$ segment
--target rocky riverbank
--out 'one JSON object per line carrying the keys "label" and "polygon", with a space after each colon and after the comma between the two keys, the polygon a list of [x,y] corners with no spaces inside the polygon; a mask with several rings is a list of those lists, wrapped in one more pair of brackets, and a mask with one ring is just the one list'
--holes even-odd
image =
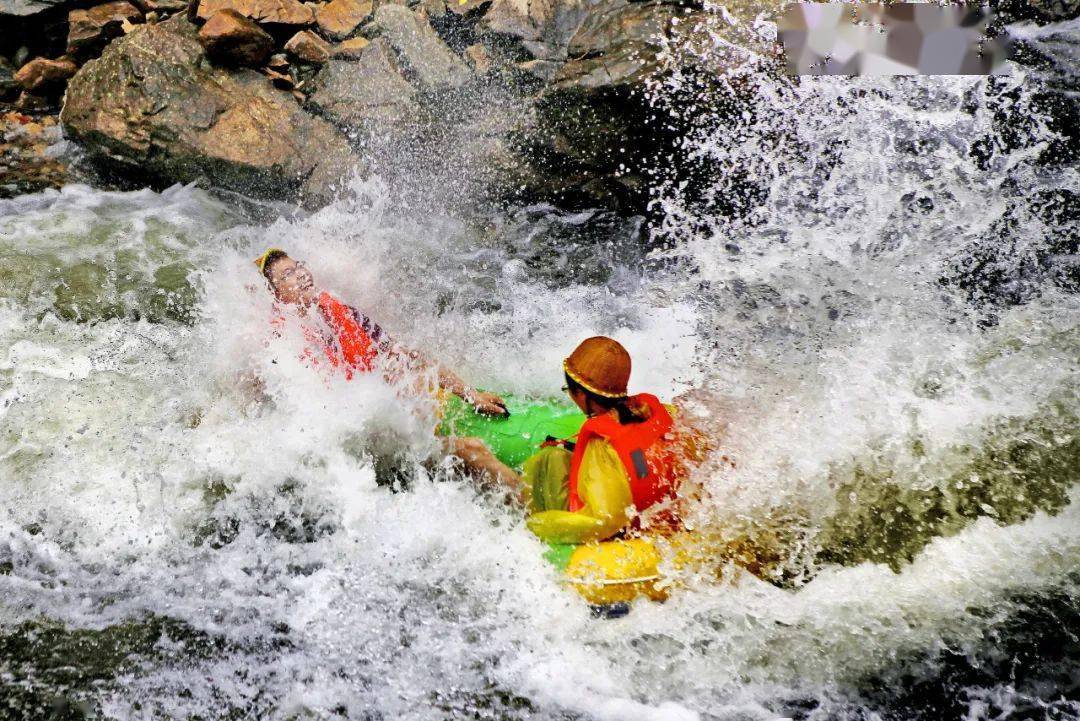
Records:
{"label": "rocky riverbank", "polygon": [[9,36],[0,48],[13,62],[0,63],[0,90],[17,111],[59,114],[65,137],[78,142],[95,171],[141,184],[202,183],[258,197],[280,198],[316,206],[326,202],[349,170],[393,175],[395,166],[445,166],[442,178],[468,167],[468,180],[492,197],[547,200],[566,205],[598,205],[640,212],[648,200],[649,179],[642,169],[672,149],[674,134],[656,118],[648,100],[649,84],[662,69],[661,52],[674,33],[689,33],[710,19],[702,6],[678,1],[525,2],[514,0],[334,0],[319,3],[279,0],[117,0],[100,5],[39,3],[17,0],[18,22],[29,28],[38,20],[33,48]]}
{"label": "rocky riverbank", "polygon": [[[115,0],[100,5],[81,0],[8,0],[0,19],[10,29],[0,41],[0,100],[29,121],[9,120],[2,150],[11,179],[4,188],[35,188],[64,183],[68,175],[58,159],[30,151],[39,145],[18,128],[61,121],[65,137],[77,142],[96,176],[150,186],[194,182],[255,196],[319,206],[333,196],[345,175],[354,170],[388,177],[427,168],[443,181],[452,177],[469,196],[549,201],[568,207],[591,205],[638,213],[647,206],[657,169],[683,162],[680,140],[694,113],[651,104],[650,93],[664,73],[678,72],[693,78],[699,99],[702,83],[720,93],[754,93],[752,82],[733,86],[723,79],[710,50],[700,64],[692,53],[664,54],[675,37],[683,48],[731,36],[737,46],[766,59],[777,51],[766,35],[747,31],[755,17],[775,14],[779,1],[730,3],[720,14],[691,0],[551,0],[533,3],[517,0]],[[1047,21],[1069,13],[1050,1],[1001,7],[1003,12],[1024,20]]]}

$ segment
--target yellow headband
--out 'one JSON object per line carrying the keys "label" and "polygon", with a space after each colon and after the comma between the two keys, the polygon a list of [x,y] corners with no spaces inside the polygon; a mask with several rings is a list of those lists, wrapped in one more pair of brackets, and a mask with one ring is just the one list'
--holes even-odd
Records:
{"label": "yellow headband", "polygon": [[285,256],[285,251],[279,248],[273,247],[269,248],[262,254],[253,261],[261,274],[265,273],[265,267],[272,254],[279,253]]}
{"label": "yellow headband", "polygon": [[629,394],[625,393],[617,394],[600,390],[594,387],[569,368],[568,359],[563,362],[564,372],[573,380],[588,391],[596,395],[607,398],[616,399],[626,398]]}

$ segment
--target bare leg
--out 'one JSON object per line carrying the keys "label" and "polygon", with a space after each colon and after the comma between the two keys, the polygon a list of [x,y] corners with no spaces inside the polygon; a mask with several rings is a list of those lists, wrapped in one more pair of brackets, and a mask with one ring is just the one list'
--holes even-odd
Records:
{"label": "bare leg", "polygon": [[479,438],[471,437],[446,438],[446,450],[463,461],[467,473],[482,482],[487,478],[510,491],[513,499],[522,506],[528,505],[528,495],[526,485],[520,476],[512,469],[500,461]]}

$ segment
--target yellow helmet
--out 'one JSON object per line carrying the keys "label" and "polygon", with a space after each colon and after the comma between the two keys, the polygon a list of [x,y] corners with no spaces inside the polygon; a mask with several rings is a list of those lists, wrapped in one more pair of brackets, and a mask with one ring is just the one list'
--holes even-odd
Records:
{"label": "yellow helmet", "polygon": [[261,274],[265,275],[265,270],[268,263],[272,260],[278,257],[287,255],[285,251],[279,248],[271,247],[255,259],[254,258],[254,263]]}

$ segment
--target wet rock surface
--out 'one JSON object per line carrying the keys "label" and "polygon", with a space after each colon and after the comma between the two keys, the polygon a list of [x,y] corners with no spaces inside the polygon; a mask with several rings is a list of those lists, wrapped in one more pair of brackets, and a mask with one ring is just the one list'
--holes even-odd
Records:
{"label": "wet rock surface", "polygon": [[226,65],[259,66],[267,60],[273,51],[274,39],[257,24],[234,10],[226,9],[213,14],[199,31],[199,41],[205,50],[208,57],[217,62]]}
{"label": "wet rock surface", "polygon": [[602,10],[589,14],[568,41],[565,52],[573,59],[561,67],[553,80],[561,87],[575,86],[584,89],[590,89],[640,83],[656,70],[656,58],[664,38],[668,37],[673,19],[691,14],[682,9],[657,3],[633,3],[621,1],[607,3]]}
{"label": "wet rock surface", "polygon": [[415,124],[421,112],[416,90],[403,77],[388,41],[384,39],[377,39],[365,48],[357,61],[332,59],[316,77],[317,89],[311,99],[312,104],[336,124],[369,133],[386,130],[397,133],[408,133],[415,130]]}
{"label": "wet rock surface", "polygon": [[68,54],[87,54],[101,49],[112,39],[123,34],[124,23],[137,23],[143,21],[143,13],[137,8],[126,0],[119,0],[87,9],[72,10],[68,15],[69,27],[67,49]]}
{"label": "wet rock surface", "polygon": [[323,64],[329,59],[331,51],[329,43],[313,33],[305,30],[297,33],[285,44],[284,49],[291,57],[303,62],[315,64]]}
{"label": "wet rock surface", "polygon": [[82,144],[97,161],[120,171],[161,184],[199,181],[257,196],[285,197],[317,203],[343,165],[357,162],[342,135],[328,123],[303,111],[291,95],[277,91],[266,77],[251,70],[226,70],[207,63],[194,26],[181,16],[157,25],[142,27],[110,45],[101,57],[87,64],[71,82],[61,117],[67,135]]}
{"label": "wet rock surface", "polygon": [[57,59],[37,58],[29,62],[18,70],[14,77],[15,82],[24,90],[34,93],[44,94],[61,87],[64,82],[76,74],[78,69],[74,61],[66,57]]}
{"label": "wet rock surface", "polygon": [[384,5],[375,12],[372,29],[386,39],[400,61],[421,87],[430,90],[460,88],[470,81],[471,73],[463,61],[452,52],[424,19],[405,7],[394,5]]}
{"label": "wet rock surface", "polygon": [[[115,0],[103,4],[84,1],[65,5],[59,19],[62,45],[53,44],[16,76],[0,64],[0,94],[27,110],[44,111],[56,106],[73,74],[63,119],[70,138],[85,146],[94,161],[166,182],[195,178],[261,196],[288,197],[312,177],[324,188],[335,184],[325,174],[397,150],[399,163],[446,164],[452,156],[467,159],[469,171],[491,183],[490,195],[575,206],[598,205],[640,212],[648,202],[649,185],[641,173],[627,172],[625,167],[650,163],[672,149],[647,100],[649,83],[665,71],[658,54],[679,30],[700,23],[706,12],[694,6],[660,1],[596,0],[587,4],[565,0],[328,0]],[[18,5],[36,13],[34,0],[18,0]],[[179,38],[174,48],[161,41],[166,35]],[[328,155],[322,152],[327,142],[338,149]],[[341,150],[351,139],[352,153]]]}
{"label": "wet rock surface", "polygon": [[0,198],[9,198],[20,194],[36,192],[50,188],[58,188],[72,180],[69,168],[57,150],[62,139],[60,127],[53,115],[36,116],[15,112],[0,113],[0,192]]}

